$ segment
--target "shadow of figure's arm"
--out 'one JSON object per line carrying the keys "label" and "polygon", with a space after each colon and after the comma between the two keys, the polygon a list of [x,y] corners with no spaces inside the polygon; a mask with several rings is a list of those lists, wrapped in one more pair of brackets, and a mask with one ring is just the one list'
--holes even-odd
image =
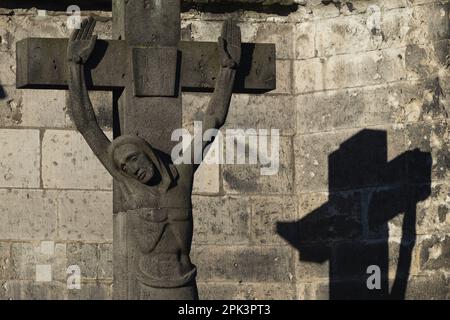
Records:
{"label": "shadow of figure's arm", "polygon": [[416,241],[416,207],[412,205],[412,208],[407,208],[403,219],[402,230],[402,236],[399,249],[399,254],[395,278],[390,294],[390,299],[401,300],[405,299],[412,258],[412,254]]}

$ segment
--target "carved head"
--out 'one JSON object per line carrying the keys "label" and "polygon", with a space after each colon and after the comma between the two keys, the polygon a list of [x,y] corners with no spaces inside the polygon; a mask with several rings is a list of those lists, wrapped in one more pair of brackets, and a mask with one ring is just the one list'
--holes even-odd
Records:
{"label": "carved head", "polygon": [[122,136],[112,142],[109,151],[110,155],[117,170],[123,174],[144,184],[156,184],[160,179],[160,173],[155,163],[158,161],[153,151],[146,141],[136,136]]}

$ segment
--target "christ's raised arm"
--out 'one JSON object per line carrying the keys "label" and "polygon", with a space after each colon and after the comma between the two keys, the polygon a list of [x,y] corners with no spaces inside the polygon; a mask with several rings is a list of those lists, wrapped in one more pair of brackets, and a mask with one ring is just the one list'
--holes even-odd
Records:
{"label": "christ's raised arm", "polygon": [[[230,20],[225,21],[222,30],[222,35],[218,38],[219,44],[220,61],[221,67],[216,82],[215,89],[206,111],[203,121],[203,130],[218,129],[224,125],[228,113],[233,89],[236,72],[241,59],[241,30],[231,18]],[[203,147],[204,149],[209,142],[203,142]]]}
{"label": "christ's raised arm", "polygon": [[110,141],[103,132],[99,126],[90,100],[86,85],[84,70],[84,65],[92,54],[97,38],[93,33],[96,22],[92,17],[83,21],[80,28],[74,30],[69,40],[67,54],[69,69],[69,81],[68,79],[70,101],[69,106],[72,117],[76,127],[83,136],[94,153],[110,173],[114,176],[116,171],[112,162],[108,156],[107,152]]}

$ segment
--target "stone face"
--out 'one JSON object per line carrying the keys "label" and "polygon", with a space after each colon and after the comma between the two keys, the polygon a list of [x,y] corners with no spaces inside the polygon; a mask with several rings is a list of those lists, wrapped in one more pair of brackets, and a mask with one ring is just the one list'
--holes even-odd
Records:
{"label": "stone face", "polygon": [[97,189],[110,190],[112,187],[112,179],[90,149],[86,142],[83,140],[82,136],[74,131],[58,130],[47,130],[44,134],[42,146],[43,183],[46,188],[88,189]]}
{"label": "stone face", "polygon": [[1,150],[0,161],[0,187],[37,188],[40,186],[40,139],[38,130],[22,130],[0,129],[0,146]]}

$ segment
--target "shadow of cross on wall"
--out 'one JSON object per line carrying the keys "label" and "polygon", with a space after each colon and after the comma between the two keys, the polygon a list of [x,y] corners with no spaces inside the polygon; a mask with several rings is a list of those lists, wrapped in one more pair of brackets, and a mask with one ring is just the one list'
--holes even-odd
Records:
{"label": "shadow of cross on wall", "polygon": [[[415,150],[405,152],[391,161],[387,161],[387,132],[378,130],[363,130],[340,145],[339,149],[328,156],[329,201],[297,221],[277,223],[277,232],[299,251],[300,263],[329,263],[329,299],[404,299],[416,235],[416,204],[430,196],[430,182],[432,159],[430,154]],[[389,220],[402,228],[399,250],[389,250]],[[373,272],[368,273],[367,268],[373,265],[380,267],[380,288],[370,290],[366,282]],[[396,270],[396,274],[389,279],[389,268],[391,263],[391,269]],[[390,257],[393,251],[398,253]]]}

